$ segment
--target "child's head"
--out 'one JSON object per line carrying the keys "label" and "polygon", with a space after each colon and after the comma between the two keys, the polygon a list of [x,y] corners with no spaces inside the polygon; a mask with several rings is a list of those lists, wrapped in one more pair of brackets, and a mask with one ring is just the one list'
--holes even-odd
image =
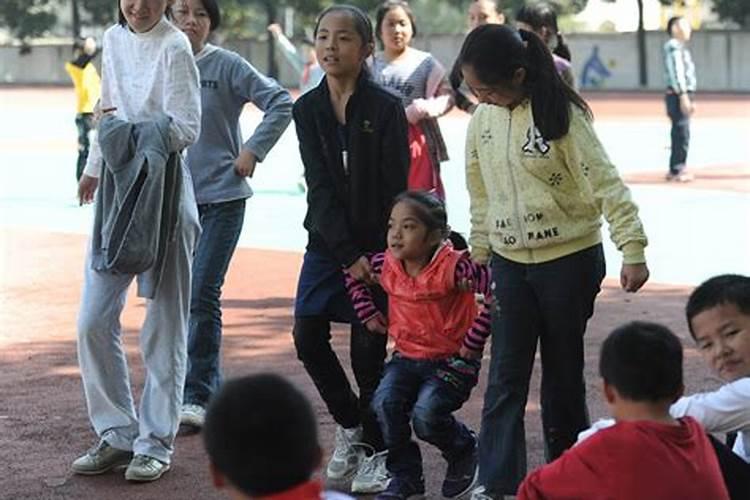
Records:
{"label": "child's head", "polygon": [[429,260],[441,242],[449,236],[450,229],[447,223],[447,215],[444,204],[436,195],[422,191],[407,191],[400,194],[395,198],[391,211],[388,227],[387,240],[389,249],[396,258],[402,260]]}
{"label": "child's head", "polygon": [[303,394],[284,378],[274,374],[258,374],[228,381],[214,398],[207,411],[203,432],[204,443],[209,457],[213,479],[217,488],[226,488],[251,497],[269,495],[287,490],[308,481],[321,460],[321,449],[318,441],[316,420],[311,406]]}
{"label": "child's head", "polygon": [[681,16],[675,16],[668,19],[666,30],[671,37],[683,42],[688,41],[691,37],[692,29],[688,20]]}
{"label": "child's head", "polygon": [[119,0],[119,9],[118,22],[122,27],[128,26],[134,31],[140,33],[144,33],[149,31],[158,23],[162,16],[170,14],[170,9],[175,0]]}
{"label": "child's head", "polygon": [[552,5],[542,2],[535,3],[526,3],[519,9],[516,15],[516,24],[519,30],[533,31],[542,38],[547,45],[551,46],[553,38],[557,41],[553,52],[559,56],[569,60],[571,59],[570,51],[564,41],[563,37],[558,28],[557,19],[557,13]]}
{"label": "child's head", "polygon": [[173,17],[176,25],[187,35],[194,53],[197,53],[202,50],[210,34],[219,27],[221,20],[220,10],[216,0],[177,0],[173,12]]}
{"label": "child's head", "polygon": [[623,400],[658,405],[665,408],[681,396],[684,388],[682,367],[683,357],[682,346],[679,340],[668,328],[655,323],[636,321],[624,325],[614,330],[605,340],[602,345],[599,363],[599,373],[603,380],[608,403],[614,407]]}
{"label": "child's head", "polygon": [[590,110],[583,99],[561,79],[556,69],[550,51],[536,33],[523,30],[519,31],[506,25],[484,25],[476,28],[467,35],[456,62],[466,83],[482,103],[513,108],[527,97],[531,98],[534,122],[546,140],[558,139],[567,134],[570,122],[570,103],[590,114]]}
{"label": "child's head", "polygon": [[714,277],[699,285],[690,295],[686,308],[686,313],[689,330],[701,353],[715,372],[725,380],[732,381],[744,377],[750,377],[750,277],[728,274]]}
{"label": "child's head", "polygon": [[332,5],[321,12],[317,19],[314,31],[315,49],[317,60],[321,67],[328,76],[339,77],[355,77],[364,69],[365,61],[371,54],[374,48],[374,37],[371,23],[367,15],[358,8],[350,5]]}
{"label": "child's head", "polygon": [[502,11],[502,6],[499,0],[474,0],[469,4],[468,15],[469,29],[472,30],[480,25],[491,24],[504,24],[505,17]]}
{"label": "child's head", "polygon": [[387,0],[378,7],[376,14],[376,25],[375,29],[376,35],[382,46],[387,52],[398,53],[403,52],[409,45],[413,37],[417,35],[417,27],[414,15],[408,3],[403,0]]}
{"label": "child's head", "polygon": [[96,40],[92,37],[78,38],[74,43],[74,50],[76,54],[81,55],[92,56],[96,53],[97,47]]}

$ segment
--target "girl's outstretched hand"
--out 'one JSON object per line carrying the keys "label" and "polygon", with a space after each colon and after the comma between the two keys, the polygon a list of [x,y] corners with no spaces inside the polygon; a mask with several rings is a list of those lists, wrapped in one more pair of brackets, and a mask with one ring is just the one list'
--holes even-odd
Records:
{"label": "girl's outstretched hand", "polygon": [[98,185],[98,178],[83,174],[79,180],[78,189],[78,196],[80,205],[86,204],[92,202],[94,198],[94,194]]}
{"label": "girl's outstretched hand", "polygon": [[387,324],[385,319],[381,313],[377,313],[377,314],[365,322],[365,326],[370,332],[383,334],[383,335],[387,334]]}
{"label": "girl's outstretched hand", "polygon": [[374,274],[369,261],[366,256],[362,256],[348,268],[346,270],[355,280],[363,282],[369,285],[373,285],[377,284],[377,278]]}
{"label": "girl's outstretched hand", "polygon": [[623,264],[621,271],[620,280],[622,288],[627,292],[636,292],[645,284],[649,277],[649,271],[646,263],[640,264]]}

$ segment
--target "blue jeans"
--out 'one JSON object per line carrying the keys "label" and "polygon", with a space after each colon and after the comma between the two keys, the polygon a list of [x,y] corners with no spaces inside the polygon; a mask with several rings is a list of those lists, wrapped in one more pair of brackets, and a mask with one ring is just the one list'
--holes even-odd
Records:
{"label": "blue jeans", "polygon": [[226,273],[240,235],[244,220],[245,206],[245,199],[214,204],[203,204],[198,206],[202,233],[194,255],[188,338],[188,368],[184,392],[184,403],[205,405],[221,383],[220,351],[222,328],[220,296]]}
{"label": "blue jeans", "polygon": [[538,341],[540,345],[542,372],[541,395],[542,420],[547,461],[553,460],[575,443],[579,431],[590,426],[585,395],[583,338],[588,320],[593,313],[594,301],[605,273],[604,252],[600,244],[567,256],[540,264],[520,264],[493,254],[491,266],[495,285],[490,368],[484,402],[480,439],[480,482],[492,494],[513,495],[526,474],[526,457],[524,416],[531,375]]}
{"label": "blue jeans", "polygon": [[450,461],[462,456],[475,445],[475,438],[468,428],[451,414],[459,409],[468,398],[472,389],[477,384],[480,362],[467,360],[455,356],[445,360],[420,360],[407,358],[395,352],[385,368],[383,377],[374,395],[372,405],[380,426],[388,453],[387,466],[390,473],[400,481],[423,486],[422,462],[419,446],[411,438],[411,425],[418,438],[439,447],[446,460]]}
{"label": "blue jeans", "polygon": [[690,117],[682,112],[679,102],[679,96],[675,94],[667,94],[665,97],[667,113],[671,121],[671,150],[669,162],[669,172],[675,175],[680,173],[685,167],[688,153],[690,138]]}

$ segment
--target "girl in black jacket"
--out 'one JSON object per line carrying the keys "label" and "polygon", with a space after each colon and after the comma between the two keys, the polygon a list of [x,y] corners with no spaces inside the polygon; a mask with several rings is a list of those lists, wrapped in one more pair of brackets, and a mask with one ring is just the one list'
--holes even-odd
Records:
{"label": "girl in black jacket", "polygon": [[[370,401],[381,377],[386,350],[386,336],[370,332],[358,322],[344,287],[343,268],[356,279],[374,284],[375,278],[365,254],[384,250],[389,210],[394,196],[406,189],[409,164],[406,118],[399,98],[370,80],[365,63],[374,47],[372,27],[366,15],[356,8],[344,5],[335,5],[321,12],[315,30],[315,51],[326,75],[318,87],[305,94],[295,103],[293,112],[308,189],[308,210],[304,222],[309,238],[298,285],[295,307],[294,341],[297,352],[337,424],[336,447],[327,468],[327,478],[337,481],[353,479],[352,489],[356,492],[381,491],[387,484],[383,453],[376,453],[364,467],[365,455],[354,443],[366,443],[376,451],[384,449],[379,428],[370,409]],[[360,394],[355,394],[330,343],[330,325],[331,321],[351,323],[351,363]],[[354,477],[360,468],[369,474]]]}

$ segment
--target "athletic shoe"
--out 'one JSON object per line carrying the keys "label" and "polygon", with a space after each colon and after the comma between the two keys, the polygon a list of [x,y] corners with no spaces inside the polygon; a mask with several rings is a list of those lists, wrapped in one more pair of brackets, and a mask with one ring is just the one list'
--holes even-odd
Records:
{"label": "athletic shoe", "polygon": [[152,457],[137,453],[131,461],[126,470],[125,475],[125,479],[129,481],[140,482],[147,482],[157,480],[166,472],[170,469],[170,465]]}
{"label": "athletic shoe", "polygon": [[425,498],[424,494],[425,492],[424,484],[422,480],[415,483],[395,477],[389,482],[387,489],[376,496],[374,500],[421,500]]}
{"label": "athletic shoe", "polygon": [[183,404],[181,409],[180,420],[180,424],[199,429],[203,427],[205,419],[206,410],[202,405],[196,404]]}
{"label": "athletic shoe", "polygon": [[350,429],[346,429],[340,426],[337,426],[335,438],[335,447],[332,455],[327,467],[326,474],[329,480],[340,480],[349,478],[356,473],[365,457],[365,452],[363,448],[354,445],[362,440],[363,431],[361,426]]}
{"label": "athletic shoe", "polygon": [[351,484],[351,493],[376,493],[384,491],[387,488],[391,478],[390,474],[386,468],[387,450],[370,455],[363,460]]}
{"label": "athletic shoe", "polygon": [[502,495],[495,495],[487,491],[484,486],[478,485],[480,486],[475,487],[471,494],[470,500],[502,500],[505,498],[511,499],[516,497],[505,497]]}
{"label": "athletic shoe", "polygon": [[442,495],[446,498],[451,499],[461,497],[472,491],[476,484],[478,476],[478,450],[476,437],[472,434],[474,441],[470,450],[455,460],[448,463],[447,471],[442,486]]}
{"label": "athletic shoe", "polygon": [[73,473],[85,475],[95,475],[104,473],[117,467],[127,465],[134,454],[130,451],[117,449],[109,445],[105,440],[101,440],[97,445],[88,450],[86,454],[76,459],[72,464]]}
{"label": "athletic shoe", "polygon": [[670,172],[666,176],[666,180],[669,182],[676,182],[683,183],[693,181],[695,177],[693,174],[684,171],[676,174]]}

